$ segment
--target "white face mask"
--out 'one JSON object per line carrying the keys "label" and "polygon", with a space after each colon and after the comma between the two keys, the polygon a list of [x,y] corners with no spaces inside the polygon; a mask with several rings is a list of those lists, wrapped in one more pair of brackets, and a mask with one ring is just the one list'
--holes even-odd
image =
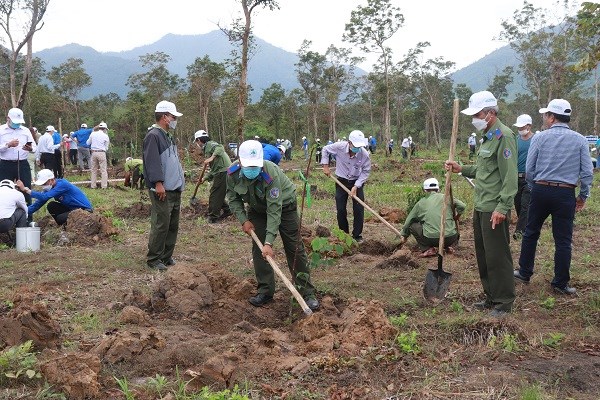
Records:
{"label": "white face mask", "polygon": [[44,185],[43,187],[42,185],[42,190],[43,192],[47,192],[51,190],[52,189],[52,185]]}
{"label": "white face mask", "polygon": [[473,118],[472,120],[472,124],[478,131],[482,131],[483,130],[487,127],[488,123],[487,119],[489,114],[489,112],[487,113],[484,119],[477,118]]}
{"label": "white face mask", "polygon": [[177,120],[171,120],[168,125],[170,129],[174,130],[175,129],[177,124]]}
{"label": "white face mask", "polygon": [[525,136],[530,132],[529,129],[523,129],[525,130],[520,130],[518,131],[520,136]]}

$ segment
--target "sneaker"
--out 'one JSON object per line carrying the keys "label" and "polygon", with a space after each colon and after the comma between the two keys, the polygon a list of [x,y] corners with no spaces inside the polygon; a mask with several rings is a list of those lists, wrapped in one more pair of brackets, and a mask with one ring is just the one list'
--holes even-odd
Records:
{"label": "sneaker", "polygon": [[530,282],[530,278],[527,278],[522,275],[521,275],[519,270],[514,270],[513,275],[515,279],[523,283],[527,284]]}
{"label": "sneaker", "polygon": [[489,314],[490,317],[497,318],[502,318],[508,316],[509,312],[507,311],[502,310],[498,309],[493,309]]}
{"label": "sneaker", "polygon": [[561,288],[554,286],[553,287],[554,292],[565,295],[576,295],[576,289],[567,285],[565,287]]}
{"label": "sneaker", "polygon": [[360,236],[354,237],[352,238],[358,243],[359,243],[363,242],[363,238],[361,234]]}
{"label": "sneaker", "polygon": [[173,257],[170,257],[170,258],[162,262],[167,266],[167,267],[172,266],[176,264],[176,262]]}
{"label": "sneaker", "polygon": [[477,309],[479,310],[483,310],[492,309],[494,305],[486,300],[482,301],[473,303],[472,307]]}
{"label": "sneaker", "polygon": [[309,296],[305,298],[305,301],[307,305],[310,309],[314,311],[318,309],[320,305],[318,300],[313,296]]}
{"label": "sneaker", "polygon": [[420,257],[424,258],[431,257],[437,255],[437,251],[435,247],[432,247],[430,248],[422,253],[421,253]]}
{"label": "sneaker", "polygon": [[273,297],[270,295],[263,293],[259,293],[253,297],[249,298],[248,300],[252,305],[256,307],[260,307],[272,301],[273,301]]}
{"label": "sneaker", "polygon": [[158,261],[158,262],[151,263],[147,263],[147,266],[152,269],[155,269],[159,271],[164,271],[168,269],[168,268],[162,261]]}

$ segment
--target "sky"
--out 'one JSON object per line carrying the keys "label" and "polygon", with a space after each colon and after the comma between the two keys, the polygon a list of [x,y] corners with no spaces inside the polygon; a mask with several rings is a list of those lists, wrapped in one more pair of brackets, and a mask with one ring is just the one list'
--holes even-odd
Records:
{"label": "sky", "polygon": [[[203,34],[218,29],[219,25],[228,26],[234,18],[242,16],[239,0],[51,0],[44,19],[44,27],[34,35],[34,52],[71,43],[89,46],[100,52],[123,51],[154,42],[169,33],[185,35]],[[393,61],[397,61],[419,42],[428,41],[432,44],[424,57],[431,58],[441,56],[456,63],[456,70],[467,66],[507,43],[495,39],[501,31],[501,20],[511,19],[514,11],[522,8],[524,0],[499,0],[495,1],[467,0],[391,0],[405,17],[405,24],[387,43],[393,50]],[[272,11],[259,9],[253,13],[254,34],[267,42],[291,52],[297,52],[305,38],[313,42],[311,49],[323,53],[330,44],[349,47],[341,39],[352,10],[358,6],[367,4],[367,0],[279,0],[280,9]],[[552,7],[555,0],[528,0],[537,7]],[[377,56],[371,56],[359,66],[370,71]]]}

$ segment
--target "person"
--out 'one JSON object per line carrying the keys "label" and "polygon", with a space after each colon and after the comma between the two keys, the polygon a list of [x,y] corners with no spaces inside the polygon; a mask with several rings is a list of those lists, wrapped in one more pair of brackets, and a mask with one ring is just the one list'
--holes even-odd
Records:
{"label": "person", "polygon": [[212,181],[209,197],[208,212],[208,223],[216,223],[232,215],[228,204],[225,199],[227,190],[226,178],[227,174],[227,168],[231,165],[231,161],[222,145],[210,139],[209,135],[205,130],[200,130],[195,133],[195,140],[201,143],[201,147],[205,158],[204,164],[210,166],[210,170],[201,181],[201,183],[205,181]]}
{"label": "person", "polygon": [[263,157],[264,159],[272,162],[278,166],[283,156],[282,152],[278,147],[283,145],[274,146],[268,143],[260,143],[263,148]]}
{"label": "person", "polygon": [[517,144],[518,154],[517,166],[518,172],[518,188],[515,196],[514,203],[515,208],[518,218],[513,236],[513,240],[520,240],[527,224],[529,201],[530,203],[530,189],[525,176],[527,156],[533,134],[531,130],[532,124],[532,118],[527,114],[518,115],[515,125],[518,130]]}
{"label": "person", "polygon": [[[321,162],[325,175],[330,176],[331,172],[329,167],[330,155],[336,155],[336,169],[335,173],[338,179],[353,195],[364,201],[364,185],[369,176],[371,168],[371,160],[368,152],[364,147],[368,144],[363,132],[354,129],[349,136],[349,140],[325,146],[323,149],[323,157]],[[349,194],[336,184],[336,190],[335,199],[336,203],[338,227],[344,232],[349,233],[349,226],[346,207]],[[353,224],[352,237],[358,242],[362,241],[362,235],[364,219],[364,207],[353,199]]]}
{"label": "person", "polygon": [[469,153],[469,160],[473,159],[473,158],[475,155],[477,142],[476,139],[477,133],[473,132],[469,137],[468,140],[468,144],[470,152]]}
{"label": "person", "polygon": [[107,153],[110,143],[110,139],[107,133],[108,129],[106,122],[101,122],[96,126],[94,127],[92,132],[86,141],[86,144],[90,146],[91,158],[91,179],[90,188],[95,189],[97,188],[97,175],[100,171],[101,179],[101,188],[105,190],[108,186],[107,157]]}
{"label": "person", "polygon": [[316,145],[315,158],[316,162],[320,164],[321,163],[322,155],[322,147],[321,142],[319,138],[316,138]]}
{"label": "person", "polygon": [[247,140],[239,146],[239,160],[230,166],[227,172],[227,195],[231,209],[242,226],[243,233],[249,234],[252,230],[263,244],[262,252],[256,243],[253,243],[252,252],[254,268],[257,282],[257,294],[248,300],[253,306],[260,307],[272,301],[275,290],[274,272],[265,260],[267,256],[273,257],[274,242],[278,232],[281,236],[283,247],[293,282],[311,310],[318,309],[319,303],[314,294],[314,287],[311,282],[307,255],[299,231],[299,220],[297,211],[296,186],[275,164],[263,159],[263,149],[260,143],[254,140]]}
{"label": "person", "polygon": [[44,169],[49,169],[56,172],[55,162],[56,164],[56,159],[54,153],[56,149],[61,145],[54,144],[53,135],[55,128],[51,125],[47,125],[44,135],[40,138],[36,151],[36,163]]}
{"label": "person", "polygon": [[368,144],[367,149],[369,152],[369,153],[373,153],[372,152],[371,142],[372,136],[369,136],[368,140]]}
{"label": "person", "polygon": [[90,147],[87,143],[88,138],[92,132],[92,128],[88,128],[87,124],[82,123],[79,130],[75,131],[72,136],[77,143],[78,155],[78,168],[80,171],[84,169],[88,169],[90,165]]}
{"label": "person", "polygon": [[501,317],[512,310],[515,297],[515,289],[513,275],[513,264],[509,242],[510,238],[509,231],[510,212],[517,189],[517,178],[516,145],[514,133],[497,118],[499,110],[496,98],[489,90],[473,93],[469,100],[469,106],[460,112],[471,117],[473,126],[484,134],[484,142],[480,147],[475,165],[462,166],[454,161],[445,161],[445,168],[455,173],[461,172],[466,177],[475,177],[475,198],[473,218],[474,242],[479,273],[485,296],[485,300],[475,303],[474,307],[480,309],[491,309],[490,316]]}
{"label": "person", "polygon": [[376,150],[377,141],[375,137],[374,136],[370,136],[369,139],[369,146],[371,150],[371,153],[375,154]]}
{"label": "person", "polygon": [[0,233],[7,233],[18,227],[27,227],[27,206],[24,195],[15,189],[16,187],[14,182],[5,178],[4,180],[0,181]]}
{"label": "person", "polygon": [[73,138],[73,136],[74,132],[70,132],[69,136],[67,140],[69,144],[69,158],[70,164],[74,166],[75,165],[77,164],[78,146],[77,142]]}
{"label": "person", "polygon": [[144,184],[143,165],[142,159],[135,159],[131,157],[127,157],[124,166],[125,175],[125,179],[124,186],[138,189],[136,188],[142,189]]}
{"label": "person", "polygon": [[[526,164],[526,178],[531,187],[531,196],[528,213],[528,220],[521,244],[521,253],[519,259],[519,269],[514,271],[514,279],[528,284],[533,274],[537,245],[542,225],[548,216],[552,215],[552,231],[555,245],[554,264],[554,276],[551,282],[552,289],[559,294],[572,295],[576,294],[576,289],[569,286],[572,249],[573,224],[575,213],[583,209],[590,192],[593,176],[592,164],[588,151],[588,145],[584,136],[568,128],[572,111],[569,101],[562,99],[554,99],[549,102],[548,106],[539,110],[542,115],[544,130],[532,137]],[[580,185],[579,195],[574,194],[579,181]]]}
{"label": "person", "polygon": [[288,139],[283,140],[281,143],[285,148],[284,156],[287,161],[291,161],[292,159],[292,144],[290,140]]}
{"label": "person", "polygon": [[[32,177],[35,176],[37,170],[36,159],[35,151],[33,151],[28,153],[27,160],[28,163],[30,168],[30,172]],[[33,149],[34,144],[37,150],[37,144],[39,139],[37,133],[37,128],[33,127],[29,128],[29,129],[33,139],[32,145],[32,149]]]}
{"label": "person", "polygon": [[409,140],[410,154],[411,158],[416,155],[416,150],[417,146],[415,142],[413,140],[412,136],[409,136],[408,139]]}
{"label": "person", "polygon": [[62,137],[62,144],[64,148],[64,151],[63,156],[61,159],[65,166],[69,163],[70,158],[70,146],[72,141],[69,136],[68,134],[63,134]]}
{"label": "person", "polygon": [[[41,192],[33,191],[24,185],[22,181],[18,180],[16,184],[20,191],[30,194],[36,201],[28,207],[28,214],[32,215],[47,203],[47,211],[53,218],[58,225],[64,225],[67,221],[69,213],[76,209],[81,209],[92,212],[93,208],[89,200],[80,189],[65,179],[56,179],[54,173],[48,169],[43,169],[38,172],[37,178],[32,184],[43,187]],[[53,197],[55,201],[48,202]]]}
{"label": "person", "polygon": [[61,133],[55,130],[52,133],[52,137],[54,145],[59,145],[54,150],[54,157],[55,159],[53,172],[57,178],[63,178],[62,157],[62,153],[61,149],[62,143],[62,138]]}
{"label": "person", "polygon": [[[422,252],[421,257],[428,257],[437,255],[436,247],[439,245],[441,217],[442,208],[444,201],[444,194],[439,193],[439,181],[435,178],[427,178],[423,184],[423,189],[426,193],[426,196],[420,199],[411,210],[406,219],[402,231],[403,243],[412,234],[417,242]],[[459,238],[456,226],[456,221],[464,211],[466,207],[465,203],[457,199],[453,199],[454,207],[456,210],[456,216],[451,205],[447,206],[444,230],[444,248],[447,253],[453,253],[454,251],[452,246],[456,244]]]}
{"label": "person", "polygon": [[303,142],[302,147],[304,153],[305,161],[307,161],[309,156],[309,150],[308,152],[309,144],[308,140],[306,136],[303,136],[302,139]]}
{"label": "person", "polygon": [[[30,130],[22,125],[25,123],[22,109],[16,108],[12,108],[8,111],[6,124],[0,125],[0,180],[7,179],[15,182],[18,178],[30,186],[32,178],[31,170],[27,161],[29,153],[36,150],[36,145]],[[31,197],[26,193],[25,198],[27,204],[31,204]]]}
{"label": "person", "polygon": [[181,204],[181,194],[184,189],[184,175],[174,138],[169,134],[168,129],[175,130],[177,123],[177,118],[184,115],[177,111],[174,103],[162,100],[155,107],[155,123],[145,136],[143,142],[143,170],[151,201],[151,227],[149,236],[147,258],[147,267],[161,271],[176,263],[172,257],[177,239]]}
{"label": "person", "polygon": [[410,148],[410,142],[408,138],[403,138],[401,145],[402,151],[402,155],[403,159],[408,159]]}
{"label": "person", "polygon": [[392,137],[388,143],[388,150],[390,155],[392,154],[394,145],[394,140]]}

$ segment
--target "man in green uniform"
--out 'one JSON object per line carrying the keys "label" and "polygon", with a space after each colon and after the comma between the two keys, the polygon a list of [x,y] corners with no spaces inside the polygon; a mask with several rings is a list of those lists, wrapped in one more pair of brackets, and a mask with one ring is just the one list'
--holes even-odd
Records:
{"label": "man in green uniform", "polygon": [[314,287],[311,282],[307,256],[300,235],[295,186],[279,167],[269,161],[263,160],[263,151],[261,143],[255,140],[249,140],[242,143],[239,148],[239,160],[230,166],[227,171],[227,195],[231,209],[242,225],[243,231],[247,234],[254,230],[259,239],[264,243],[263,252],[254,242],[252,250],[255,273],[257,281],[257,295],[248,300],[253,305],[259,307],[272,301],[275,290],[274,272],[264,259],[268,256],[273,257],[273,243],[279,231],[293,281],[309,307],[314,310],[320,306],[314,294]]}
{"label": "man in green uniform", "polygon": [[134,159],[128,156],[124,165],[125,176],[125,180],[124,184],[126,187],[137,188],[142,189],[144,184],[143,167],[143,159]]}
{"label": "man in green uniform", "polygon": [[[444,195],[439,192],[439,181],[435,178],[429,178],[423,182],[423,189],[427,193],[425,197],[419,200],[412,209],[407,217],[401,233],[403,237],[402,242],[406,240],[411,233],[414,236],[422,252],[421,257],[428,257],[437,255],[436,246],[439,245],[441,214],[444,199]],[[459,239],[453,213],[453,207],[449,206],[446,212],[444,240],[444,248],[447,253],[453,253],[452,247]],[[457,199],[453,199],[455,209],[457,213],[456,218],[464,212],[466,205],[461,201]]]}
{"label": "man in green uniform", "polygon": [[511,311],[515,296],[513,272],[513,263],[509,243],[509,221],[510,212],[517,189],[517,156],[515,134],[497,118],[498,108],[496,98],[488,91],[473,93],[469,100],[469,107],[461,112],[472,117],[472,125],[484,134],[483,142],[480,147],[475,165],[462,166],[453,161],[446,161],[445,165],[446,169],[456,173],[462,172],[463,176],[475,178],[475,198],[473,222],[476,254],[480,277],[486,298],[483,302],[474,303],[474,307],[481,309],[492,309],[491,316],[500,317]]}
{"label": "man in green uniform", "polygon": [[205,181],[212,181],[209,197],[208,214],[208,223],[215,223],[232,215],[229,206],[225,200],[226,194],[226,180],[227,168],[231,165],[231,161],[224,148],[221,144],[211,140],[207,132],[200,130],[195,133],[195,139],[197,143],[199,142],[205,156],[204,164],[209,166],[210,170],[206,176],[202,179],[201,183]]}

